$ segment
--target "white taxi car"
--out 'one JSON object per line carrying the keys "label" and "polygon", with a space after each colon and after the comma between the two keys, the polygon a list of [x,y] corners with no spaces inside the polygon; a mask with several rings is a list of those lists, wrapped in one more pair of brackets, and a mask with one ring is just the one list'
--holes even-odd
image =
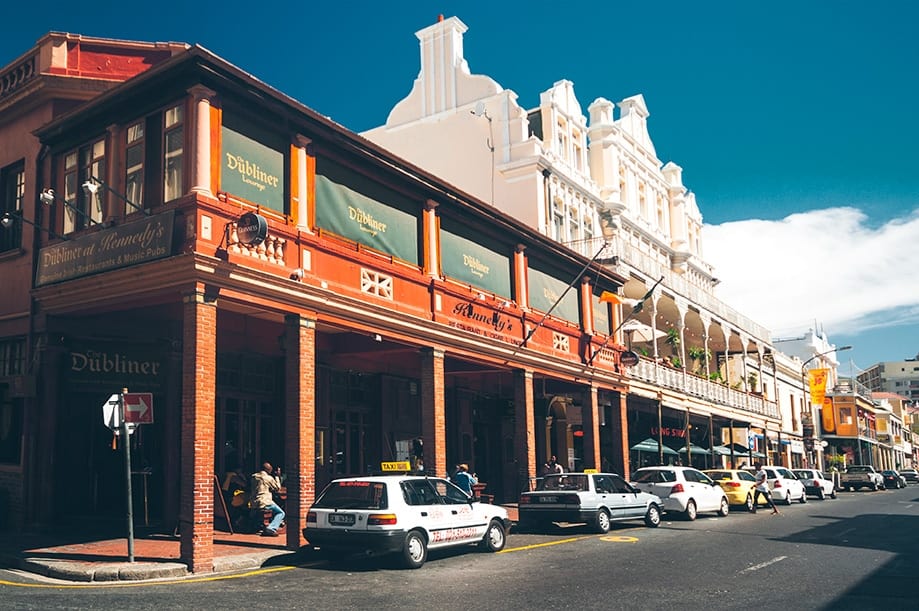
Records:
{"label": "white taxi car", "polygon": [[511,525],[506,509],[501,506],[478,502],[448,480],[422,475],[399,474],[336,479],[326,487],[309,510],[303,534],[309,544],[328,557],[336,558],[346,554],[363,553],[368,555],[399,554],[406,568],[419,568],[426,562],[428,550],[474,544],[487,551],[496,552],[504,548]]}

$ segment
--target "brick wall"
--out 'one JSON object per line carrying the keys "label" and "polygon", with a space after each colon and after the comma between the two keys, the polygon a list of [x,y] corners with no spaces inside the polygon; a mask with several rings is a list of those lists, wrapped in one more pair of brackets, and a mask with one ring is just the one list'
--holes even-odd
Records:
{"label": "brick wall", "polygon": [[289,549],[296,550],[303,544],[302,530],[305,525],[307,511],[315,498],[315,422],[316,370],[315,366],[316,344],[315,321],[296,315],[288,315],[285,320],[285,350],[286,356],[285,369],[286,398],[285,431],[285,458],[287,498],[286,505],[286,544]]}
{"label": "brick wall", "polygon": [[446,454],[445,388],[444,373],[444,353],[440,350],[426,348],[421,350],[421,365],[420,369],[422,412],[422,435],[424,446],[424,466],[427,473],[443,476],[447,475]]}

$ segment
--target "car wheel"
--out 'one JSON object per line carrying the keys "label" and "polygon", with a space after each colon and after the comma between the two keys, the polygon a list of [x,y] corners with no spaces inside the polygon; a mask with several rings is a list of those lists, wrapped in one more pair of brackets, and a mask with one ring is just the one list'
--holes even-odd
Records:
{"label": "car wheel", "polygon": [[824,491],[821,486],[818,490],[817,496],[818,500],[825,500],[826,495]]}
{"label": "car wheel", "polygon": [[647,527],[654,528],[658,527],[661,522],[661,513],[659,507],[655,504],[651,503],[649,506],[644,519]]}
{"label": "car wheel", "polygon": [[718,512],[717,512],[719,516],[726,517],[729,513],[729,505],[728,501],[726,497],[722,497]]}
{"label": "car wheel", "polygon": [[755,508],[752,495],[748,493],[747,498],[746,496],[745,506],[748,512],[755,512]]}
{"label": "car wheel", "polygon": [[684,516],[687,520],[692,521],[696,519],[697,515],[697,510],[695,502],[692,500],[688,500],[686,508],[684,512]]}
{"label": "car wheel", "polygon": [[424,537],[417,531],[410,531],[405,537],[402,552],[402,558],[403,564],[406,568],[413,569],[419,568],[424,564],[427,554],[427,546]]}
{"label": "car wheel", "polygon": [[610,514],[604,509],[600,509],[597,514],[594,521],[594,528],[597,533],[604,534],[610,531]]}
{"label": "car wheel", "polygon": [[497,520],[492,520],[487,529],[484,537],[480,544],[481,549],[491,552],[497,552],[503,549],[506,543],[506,533],[503,525]]}
{"label": "car wheel", "polygon": [[802,491],[801,495],[799,499],[799,503],[803,504],[807,503],[807,495],[805,490],[802,490]]}
{"label": "car wheel", "polygon": [[785,505],[790,505],[792,504],[792,500],[790,492],[790,490],[786,495],[783,501]]}

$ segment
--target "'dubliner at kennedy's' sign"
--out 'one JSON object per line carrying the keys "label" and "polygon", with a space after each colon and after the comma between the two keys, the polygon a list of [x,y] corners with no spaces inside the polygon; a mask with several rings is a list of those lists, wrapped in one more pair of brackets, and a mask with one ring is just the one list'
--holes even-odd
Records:
{"label": "'dubliner at kennedy's' sign", "polygon": [[165,213],[140,219],[124,225],[120,225],[46,247],[40,250],[36,282],[37,286],[59,282],[118,268],[126,267],[172,255],[174,212]]}

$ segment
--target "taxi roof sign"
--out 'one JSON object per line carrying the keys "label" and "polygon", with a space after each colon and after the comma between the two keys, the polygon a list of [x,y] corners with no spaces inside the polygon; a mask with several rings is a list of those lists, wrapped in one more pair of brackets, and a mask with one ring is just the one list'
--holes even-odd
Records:
{"label": "taxi roof sign", "polygon": [[582,471],[586,474],[595,474],[600,472],[598,470],[594,468],[595,469],[585,469]]}
{"label": "taxi roof sign", "polygon": [[397,461],[393,462],[381,462],[381,471],[386,472],[407,472],[412,470],[411,465],[409,461]]}

